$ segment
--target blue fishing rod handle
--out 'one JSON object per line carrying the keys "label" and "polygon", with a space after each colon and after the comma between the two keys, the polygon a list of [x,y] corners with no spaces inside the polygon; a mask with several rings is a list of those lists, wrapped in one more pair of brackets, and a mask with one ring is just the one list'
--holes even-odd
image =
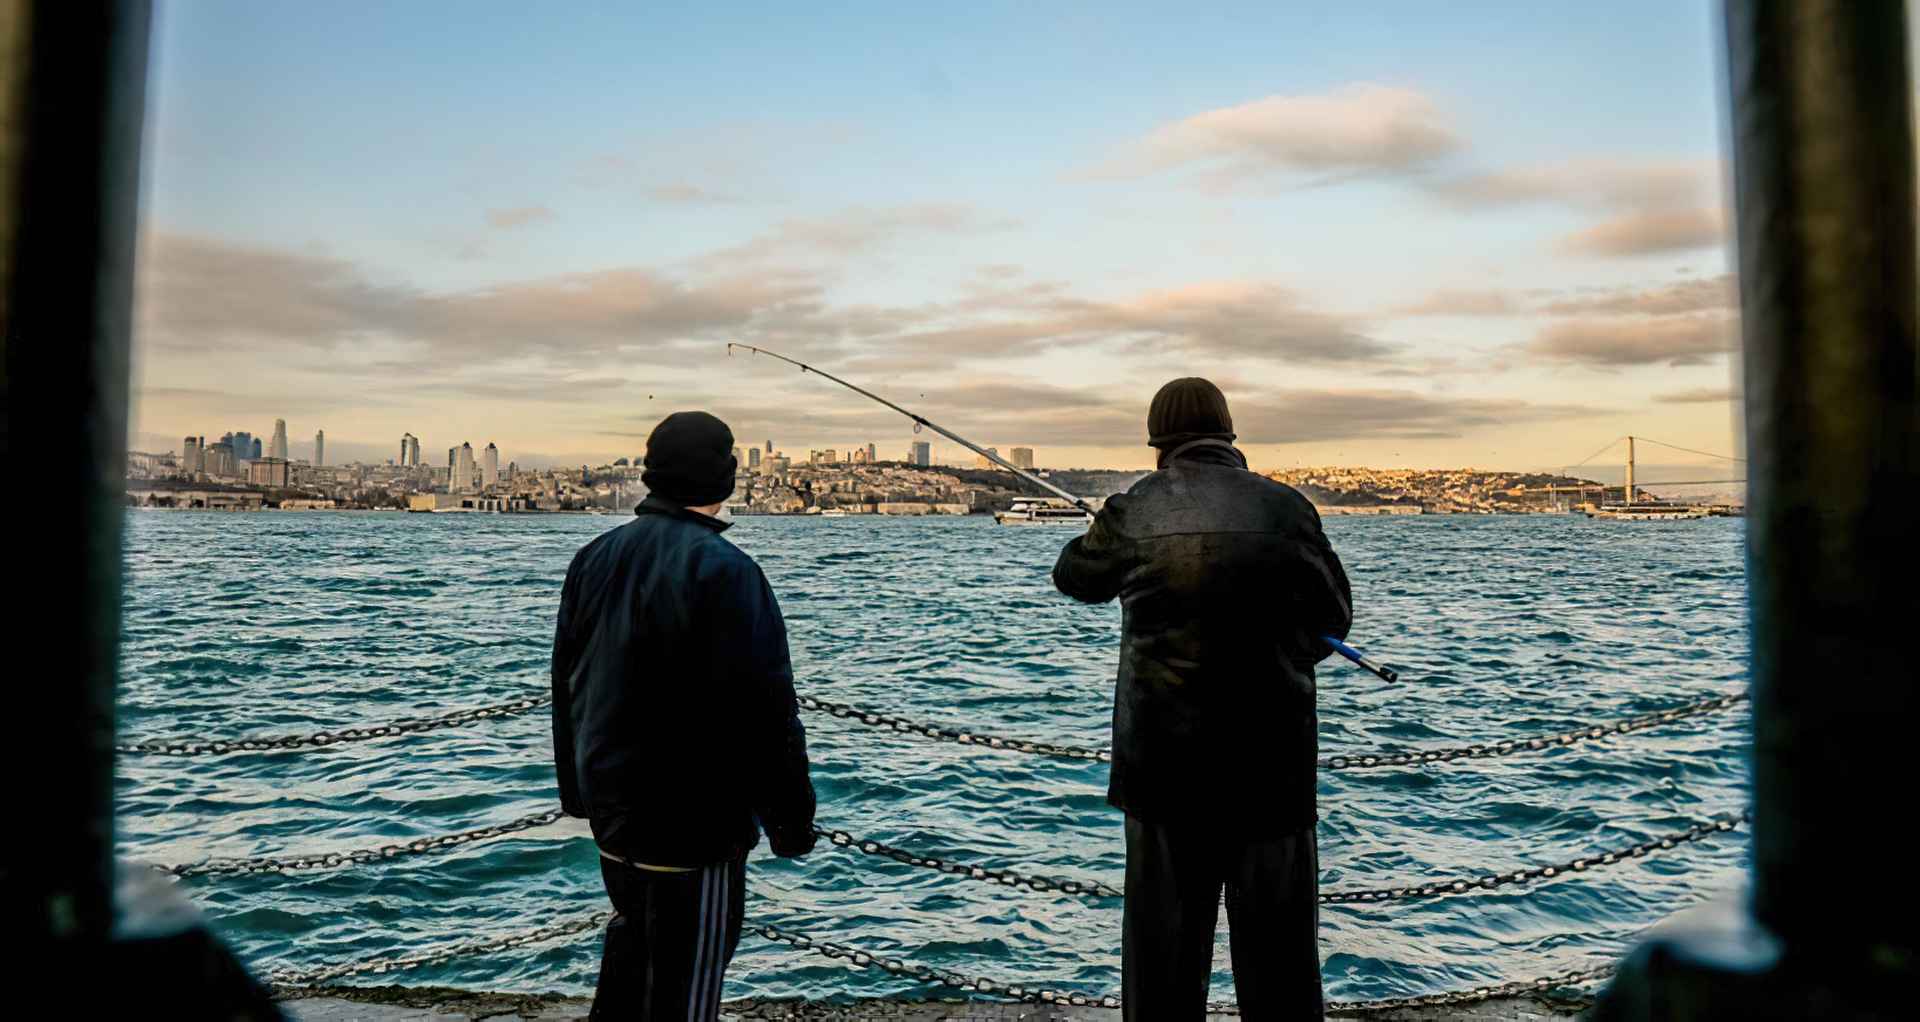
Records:
{"label": "blue fishing rod handle", "polygon": [[1370,662],[1356,649],[1339,639],[1332,636],[1322,636],[1324,640],[1337,652],[1357,665],[1389,682],[1397,681],[1397,672]]}

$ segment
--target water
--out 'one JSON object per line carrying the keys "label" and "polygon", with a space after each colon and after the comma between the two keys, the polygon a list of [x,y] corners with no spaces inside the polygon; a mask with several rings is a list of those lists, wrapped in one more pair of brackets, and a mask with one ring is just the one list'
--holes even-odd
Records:
{"label": "water", "polygon": [[[626,517],[130,512],[120,729],[125,740],[300,733],[493,703],[545,686],[556,598],[572,551]],[[1332,660],[1321,668],[1322,755],[1443,745],[1556,732],[1745,686],[1741,522],[1611,523],[1564,517],[1456,517],[1327,520],[1356,592],[1355,642],[1404,674],[1396,687]],[[745,518],[727,534],[763,564],[786,611],[800,691],[910,717],[1077,745],[1107,745],[1118,608],[1078,606],[1051,591],[1047,571],[1068,530],[998,527],[983,519],[797,519]],[[1746,805],[1745,712],[1737,710],[1618,739],[1492,761],[1323,775],[1320,791],[1323,887],[1374,887],[1572,859]],[[547,714],[538,713],[454,729],[300,753],[121,759],[118,789],[121,846],[149,862],[339,851],[484,826],[555,805]],[[441,855],[336,871],[184,880],[223,936],[256,965],[304,968],[518,931],[605,906],[591,840],[563,824]],[[1323,910],[1321,936],[1329,997],[1347,999],[1420,993],[1594,965],[1675,907],[1734,884],[1745,865],[1744,835],[1731,835],[1536,889]],[[1121,883],[1121,818],[1104,804],[1104,766],[934,743],[807,714],[821,822],[929,855]],[[823,846],[799,865],[755,854],[749,912],[811,934],[959,971],[1092,993],[1118,992],[1119,906],[984,885]],[[749,934],[729,974],[727,995],[839,997],[934,993],[907,981],[775,947]],[[598,937],[584,935],[556,944],[418,970],[403,981],[499,990],[588,992],[597,971]],[[1215,997],[1232,998],[1224,935],[1216,952]]]}

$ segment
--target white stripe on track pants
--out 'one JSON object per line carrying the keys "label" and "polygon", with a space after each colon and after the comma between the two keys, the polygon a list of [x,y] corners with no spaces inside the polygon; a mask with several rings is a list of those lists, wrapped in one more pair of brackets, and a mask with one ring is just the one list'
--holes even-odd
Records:
{"label": "white stripe on track pants", "polygon": [[714,1022],[718,1017],[725,971],[735,951],[742,931],[745,859],[724,862],[680,873],[642,869],[601,857],[603,880],[615,912],[605,931],[601,969],[590,1018],[599,1022]]}

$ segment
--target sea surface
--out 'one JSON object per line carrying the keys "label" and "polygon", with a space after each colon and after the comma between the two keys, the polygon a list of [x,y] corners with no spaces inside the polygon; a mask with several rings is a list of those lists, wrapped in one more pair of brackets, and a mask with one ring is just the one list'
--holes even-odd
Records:
{"label": "sea surface", "polygon": [[[545,689],[556,600],[572,552],[627,517],[129,511],[120,730],[123,741],[298,734],[491,704]],[[1742,522],[1602,523],[1575,517],[1328,518],[1326,528],[1354,583],[1354,642],[1403,674],[1393,686],[1332,659],[1320,668],[1321,754],[1398,751],[1548,734],[1745,688]],[[762,563],[786,613],[800,692],[915,719],[1078,746],[1108,745],[1119,609],[1078,605],[1052,591],[1048,571],[1071,529],[998,527],[988,519],[748,517],[725,534]],[[1619,847],[1747,804],[1745,706],[1661,728],[1547,752],[1397,769],[1321,773],[1322,888],[1372,887],[1506,871]],[[541,711],[423,734],[300,751],[189,758],[123,755],[117,782],[120,842],[126,856],[163,865],[220,857],[344,851],[480,827],[555,806],[549,715]],[[452,851],[342,869],[179,881],[227,940],[257,967],[302,969],[519,932],[605,907],[593,845],[580,826],[560,824]],[[1600,964],[1673,909],[1736,885],[1746,862],[1744,830],[1548,884],[1429,900],[1322,909],[1321,940],[1328,997],[1358,999],[1432,992]],[[950,860],[1122,883],[1122,818],[1104,803],[1105,765],[949,745],[805,713],[822,824]],[[1002,888],[821,844],[805,861],[774,861],[762,846],[751,861],[749,918],[964,973],[1099,995],[1119,992],[1120,905]],[[589,992],[598,969],[597,933],[369,980],[517,991]],[[727,995],[833,998],[944,993],[747,936],[728,975]],[[1213,997],[1233,999],[1223,912]],[[1245,790],[1246,813],[1263,811],[1258,785]]]}

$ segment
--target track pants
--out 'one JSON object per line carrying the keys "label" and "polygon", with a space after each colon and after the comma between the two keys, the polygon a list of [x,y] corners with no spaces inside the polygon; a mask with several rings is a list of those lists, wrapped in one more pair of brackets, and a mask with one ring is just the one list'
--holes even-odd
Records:
{"label": "track pants", "polygon": [[1317,836],[1312,827],[1284,837],[1251,840],[1223,838],[1201,826],[1157,824],[1128,815],[1125,826],[1127,857],[1123,934],[1123,1003],[1126,1022],[1185,1022],[1204,1018],[1211,972],[1220,892],[1225,887],[1233,974],[1241,1015],[1249,1021],[1322,1019],[1324,1010],[1317,939]]}
{"label": "track pants", "polygon": [[606,927],[600,975],[590,1017],[594,1022],[714,1022],[718,1017],[724,975],[742,931],[745,858],[684,872],[667,872],[643,869],[601,857],[604,884],[616,913]]}

